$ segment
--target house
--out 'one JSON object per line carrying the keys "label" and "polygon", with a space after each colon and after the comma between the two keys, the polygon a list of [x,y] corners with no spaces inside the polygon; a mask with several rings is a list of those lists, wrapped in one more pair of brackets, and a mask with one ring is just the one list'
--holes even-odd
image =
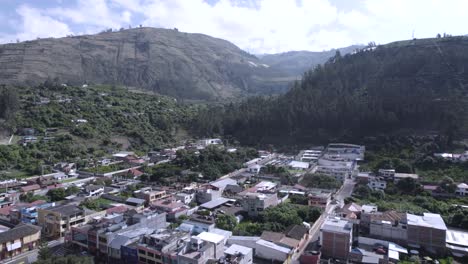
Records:
{"label": "house", "polygon": [[82,195],[83,196],[87,198],[99,198],[103,193],[104,195],[104,186],[100,185],[90,185],[86,186]]}
{"label": "house", "polygon": [[191,229],[192,233],[197,234],[204,232],[212,232],[215,227],[215,220],[213,216],[206,216],[195,214],[193,214],[188,220],[184,220],[183,223],[187,226],[191,226]]}
{"label": "house", "polygon": [[411,178],[416,181],[418,181],[419,177],[417,174],[405,173],[395,173],[394,178],[394,182],[396,183],[401,180],[407,178]]}
{"label": "house", "polygon": [[145,204],[145,200],[137,198],[131,197],[129,198],[124,202],[128,205],[133,206],[137,208],[143,208]]}
{"label": "house", "polygon": [[318,149],[316,150],[304,150],[300,152],[297,158],[301,161],[304,162],[315,162],[319,159],[322,154],[322,150],[318,150]]}
{"label": "house", "polygon": [[20,191],[23,193],[30,193],[30,192],[34,193],[34,192],[39,190],[42,188],[37,184],[30,184],[32,185],[27,185],[20,188]]}
{"label": "house", "polygon": [[259,237],[263,240],[274,243],[280,246],[288,248],[291,250],[295,250],[299,247],[300,241],[292,238],[287,237],[285,234],[277,232],[265,231],[263,231],[261,237]]}
{"label": "house", "polygon": [[151,205],[152,208],[154,208],[159,211],[167,213],[167,218],[170,220],[174,220],[178,218],[179,216],[188,214],[187,213],[188,208],[184,203],[180,202],[179,202],[172,198],[166,198],[168,199],[154,201]]}
{"label": "house", "polygon": [[330,143],[327,147],[324,152],[324,157],[327,158],[338,158],[343,160],[354,161],[360,161],[364,160],[365,146],[355,145],[356,144],[340,143]]}
{"label": "house", "polygon": [[40,227],[28,224],[21,224],[9,230],[2,232],[0,238],[0,260],[10,259],[20,254],[36,249],[39,244],[40,239],[41,235],[41,229]]}
{"label": "house", "polygon": [[353,238],[352,233],[352,224],[347,221],[336,218],[328,218],[322,225],[320,232],[320,242],[322,255],[326,257],[332,257],[338,259],[347,260],[349,253],[351,250]]}
{"label": "house", "polygon": [[323,209],[327,207],[330,204],[332,195],[331,191],[327,190],[319,189],[314,189],[308,192],[308,205],[312,207],[318,207]]}
{"label": "house", "polygon": [[308,162],[296,161],[291,161],[288,165],[289,168],[295,170],[307,170],[309,168],[310,164]]}
{"label": "house", "polygon": [[378,175],[389,181],[394,181],[395,174],[395,170],[393,169],[379,169],[378,171]]}
{"label": "house", "polygon": [[464,196],[468,195],[468,185],[464,183],[461,183],[457,185],[457,188],[455,193],[458,195],[463,196]]}
{"label": "house", "polygon": [[249,193],[251,192],[244,194],[241,200],[241,203],[244,211],[250,216],[258,216],[259,213],[263,211],[267,208],[271,206],[276,206],[278,203],[278,198],[276,193],[272,194],[264,193]]}
{"label": "house", "polygon": [[198,141],[198,144],[202,146],[202,147],[206,147],[212,145],[223,145],[223,143],[221,139],[217,138],[214,138],[210,139],[203,139]]}
{"label": "house", "polygon": [[299,243],[298,248],[302,247],[308,240],[309,234],[309,229],[303,225],[292,225],[287,228],[284,233],[285,233],[286,237],[299,241]]}
{"label": "house", "polygon": [[383,179],[385,178],[374,177],[370,177],[368,182],[367,185],[369,188],[375,191],[376,190],[385,190],[387,185],[387,182]]}
{"label": "house", "polygon": [[249,173],[256,174],[260,173],[262,166],[257,164],[256,164],[249,166],[247,170]]}
{"label": "house", "polygon": [[186,192],[180,192],[175,195],[176,200],[181,202],[187,205],[191,203],[191,202],[195,200],[195,193],[193,192],[190,193]]}

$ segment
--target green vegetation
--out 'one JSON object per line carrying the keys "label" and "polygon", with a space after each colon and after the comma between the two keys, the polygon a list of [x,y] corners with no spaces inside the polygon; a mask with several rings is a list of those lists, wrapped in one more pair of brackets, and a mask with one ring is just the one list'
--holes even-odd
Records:
{"label": "green vegetation", "polygon": [[76,194],[81,191],[80,190],[77,186],[72,185],[66,189],[62,188],[57,188],[49,190],[46,195],[48,196],[50,201],[60,201],[65,199],[65,197],[75,194]]}
{"label": "green vegetation", "polygon": [[216,218],[216,224],[217,228],[224,229],[224,230],[233,231],[234,229],[237,225],[237,220],[234,216],[230,215],[218,215]]}
{"label": "green vegetation", "polygon": [[[111,86],[91,86],[86,88],[70,87],[64,87],[52,81],[36,87],[0,88],[0,132],[8,130],[20,135],[24,128],[34,128],[37,141],[26,146],[12,145],[0,145],[0,172],[19,171],[23,172],[27,175],[38,175],[42,170],[44,165],[51,165],[58,162],[65,161],[75,162],[82,167],[92,163],[93,159],[106,155],[110,152],[125,149],[144,151],[166,147],[179,140],[178,136],[185,134],[184,128],[197,108],[186,105],[181,105],[173,99],[163,96],[134,93],[122,88]],[[77,123],[72,120],[85,119],[88,123]],[[47,98],[50,103],[40,103],[41,98]],[[1,123],[2,118],[8,118],[7,122]],[[9,173],[3,173],[5,177],[9,177]]]}
{"label": "green vegetation", "polygon": [[29,203],[40,200],[48,201],[49,199],[49,197],[40,195],[35,195],[31,192],[28,192],[28,193],[20,195],[20,201]]}
{"label": "green vegetation", "polygon": [[[352,55],[341,56],[339,52],[326,63],[304,74],[302,80],[293,84],[292,88],[284,96],[265,98],[251,98],[239,104],[232,104],[224,106],[214,106],[201,113],[194,125],[195,131],[202,135],[221,135],[234,138],[245,144],[258,145],[274,144],[279,145],[312,144],[334,140],[358,142],[367,136],[403,134],[407,135],[425,133],[431,131],[447,137],[447,142],[451,142],[455,138],[464,134],[467,128],[467,90],[468,74],[463,71],[468,55],[466,42],[468,38],[445,38],[441,39],[416,40],[404,45],[384,45],[376,47],[374,51],[362,51]],[[426,42],[433,43],[426,46]]]}
{"label": "green vegetation", "polygon": [[313,223],[321,216],[321,210],[317,208],[301,205],[288,203],[286,202],[274,207],[270,207],[260,214],[258,218],[248,220],[242,222],[235,227],[233,233],[236,235],[242,235],[253,236],[260,235],[263,231],[268,230],[266,231],[282,232],[286,230],[286,228],[292,225],[299,225],[303,222]]}
{"label": "green vegetation", "polygon": [[100,210],[105,209],[105,206],[109,205],[114,202],[103,198],[99,198],[95,199],[87,199],[79,205],[87,208],[91,210],[99,211]]}
{"label": "green vegetation", "polygon": [[[198,179],[198,172],[202,174],[204,180],[214,180],[237,169],[242,168],[243,163],[258,156],[257,151],[251,148],[238,148],[236,152],[230,153],[223,149],[214,146],[210,146],[205,149],[201,150],[197,153],[193,150],[179,150],[177,153],[177,157],[172,163],[166,163],[151,167],[147,167],[143,169],[149,176],[147,179],[153,181],[164,182],[170,177],[178,176],[178,180],[183,180],[188,182],[197,181]],[[190,170],[187,174],[182,175],[184,170]]]}
{"label": "green vegetation", "polygon": [[302,185],[306,187],[312,188],[331,189],[339,189],[342,185],[339,181],[332,177],[326,176],[328,175],[318,174],[306,174],[308,175],[304,175],[303,180],[299,183]]}

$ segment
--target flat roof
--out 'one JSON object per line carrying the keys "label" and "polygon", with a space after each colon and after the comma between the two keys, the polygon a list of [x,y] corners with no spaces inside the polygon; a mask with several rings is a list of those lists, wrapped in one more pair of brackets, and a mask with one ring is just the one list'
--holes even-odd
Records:
{"label": "flat roof", "polygon": [[255,243],[266,247],[273,249],[281,252],[287,254],[291,251],[291,249],[284,247],[278,245],[274,243],[261,239],[260,239]]}
{"label": "flat roof", "polygon": [[237,181],[229,178],[226,178],[218,181],[212,182],[209,184],[218,188],[223,189],[228,185],[237,185]]}
{"label": "flat roof", "polygon": [[206,208],[208,209],[212,209],[226,203],[230,201],[230,199],[222,197],[221,197],[219,198],[218,198],[200,205],[200,207]]}
{"label": "flat roof", "polygon": [[407,213],[407,218],[409,226],[410,225],[429,227],[442,230],[447,230],[447,228],[444,221],[440,215],[438,214],[428,213],[424,213],[423,216],[420,216]]}
{"label": "flat roof", "polygon": [[252,250],[252,249],[247,247],[235,244],[234,244],[229,247],[229,248],[224,251],[225,254],[234,255],[238,255],[236,254],[241,253],[242,255],[246,255],[250,253]]}
{"label": "flat roof", "polygon": [[420,177],[416,174],[404,173],[395,173],[394,177],[397,178],[410,178],[417,179]]}
{"label": "flat roof", "polygon": [[448,229],[446,233],[446,243],[448,243],[460,246],[467,247],[468,247],[468,232],[462,231],[460,230]]}
{"label": "flat roof", "polygon": [[217,244],[224,240],[224,236],[217,234],[209,232],[203,232],[196,236],[202,240]]}
{"label": "flat roof", "polygon": [[331,218],[333,219],[327,219],[323,224],[321,228],[321,231],[333,232],[338,233],[350,233],[352,230],[348,221],[336,218]]}
{"label": "flat roof", "polygon": [[291,161],[288,165],[292,167],[296,167],[305,169],[309,168],[309,165],[311,165],[307,162],[295,161]]}

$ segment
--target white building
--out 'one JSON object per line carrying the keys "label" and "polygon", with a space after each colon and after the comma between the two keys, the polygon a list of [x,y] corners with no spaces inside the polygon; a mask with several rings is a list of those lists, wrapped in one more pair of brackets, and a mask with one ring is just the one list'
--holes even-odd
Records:
{"label": "white building", "polygon": [[199,141],[199,144],[205,147],[206,147],[210,145],[223,145],[223,143],[221,139],[217,138],[212,138],[210,139],[203,139]]}
{"label": "white building", "polygon": [[194,202],[195,196],[195,192],[190,193],[180,192],[182,193],[177,193],[175,197],[176,197],[176,200],[180,201],[185,204],[190,204],[193,200]]}
{"label": "white building", "polygon": [[308,162],[296,161],[291,161],[288,165],[291,169],[298,170],[307,170],[309,168],[310,164]]}
{"label": "white building", "polygon": [[224,251],[226,259],[229,263],[248,264],[252,264],[253,262],[253,252],[252,248],[247,247],[235,244],[233,244]]}
{"label": "white building", "polygon": [[464,183],[461,183],[457,185],[456,193],[457,195],[464,196],[468,195],[468,185]]}

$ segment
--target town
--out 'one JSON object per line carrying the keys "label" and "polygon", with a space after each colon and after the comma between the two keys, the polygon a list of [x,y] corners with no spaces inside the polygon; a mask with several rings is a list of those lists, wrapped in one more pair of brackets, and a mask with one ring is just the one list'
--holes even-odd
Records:
{"label": "town", "polygon": [[[417,214],[395,208],[381,208],[373,203],[364,203],[363,195],[383,195],[388,187],[396,188],[419,184],[419,175],[383,168],[375,172],[361,170],[360,164],[365,160],[365,146],[335,143],[300,151],[297,155],[288,155],[260,149],[240,167],[214,178],[197,171],[187,170],[170,175],[163,181],[149,181],[162,173],[172,173],[170,164],[186,162],[208,150],[234,154],[242,150],[228,146],[222,139],[204,139],[177,147],[149,152],[144,155],[123,151],[94,160],[83,167],[67,162],[56,164],[52,173],[0,182],[1,193],[0,224],[1,263],[32,263],[41,255],[58,256],[72,255],[93,257],[97,263],[240,263],[396,263],[403,261],[438,263],[437,259],[448,257],[463,258],[468,256],[468,230],[447,227],[444,218],[439,214],[430,211]],[[453,193],[448,195],[441,186],[421,185],[425,192],[437,197],[447,196],[462,197],[468,194],[468,185],[464,183],[449,183]]]}

